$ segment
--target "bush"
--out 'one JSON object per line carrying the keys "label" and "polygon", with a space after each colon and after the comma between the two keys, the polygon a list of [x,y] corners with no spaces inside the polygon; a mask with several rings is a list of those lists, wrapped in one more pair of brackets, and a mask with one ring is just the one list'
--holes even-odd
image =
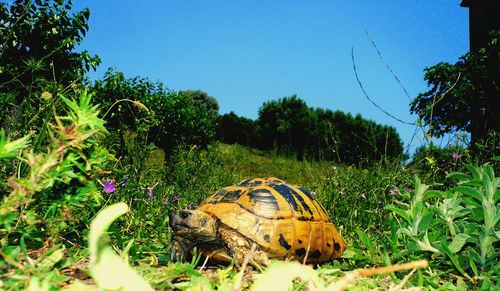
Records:
{"label": "bush", "polygon": [[[88,29],[89,9],[84,9],[74,14],[70,13],[72,6],[72,1],[51,1],[45,0],[37,1],[17,0],[6,3],[0,3],[0,42],[1,46],[0,55],[0,128],[4,128],[11,137],[19,137],[27,134],[30,130],[45,131],[45,121],[50,119],[53,108],[58,108],[62,101],[58,98],[58,94],[72,92],[79,88],[83,81],[85,73],[91,69],[95,69],[100,62],[98,56],[90,56],[87,51],[79,52],[74,51],[75,47],[81,43]],[[38,140],[32,145],[36,147],[43,141]]]}
{"label": "bush", "polygon": [[103,80],[96,81],[92,90],[98,97],[97,101],[108,109],[104,116],[108,123],[108,127],[113,133],[112,138],[107,141],[116,151],[119,156],[130,154],[124,146],[126,142],[125,137],[133,135],[137,142],[146,146],[151,143],[164,150],[168,158],[178,147],[188,147],[195,145],[203,148],[215,141],[215,133],[218,105],[214,99],[201,91],[184,91],[179,93],[166,89],[162,83],[158,82],[154,83],[146,78],[137,77],[129,79],[125,78],[123,73],[108,69]]}
{"label": "bush", "polygon": [[[0,246],[20,245],[24,248],[36,246],[40,247],[48,238],[52,243],[60,240],[80,243],[82,239],[79,233],[85,229],[85,223],[96,211],[102,200],[99,183],[100,174],[108,170],[108,162],[114,158],[98,144],[103,134],[108,133],[104,127],[104,121],[97,117],[98,109],[90,104],[91,96],[85,92],[80,95],[79,102],[61,97],[66,106],[67,115],[63,116],[54,115],[54,124],[50,124],[51,147],[44,151],[35,151],[29,141],[31,137],[27,136],[10,142],[2,131],[0,138],[0,158],[16,158],[19,162],[16,167],[26,167],[26,174],[20,177],[13,176],[8,179],[7,183],[11,190],[9,194],[3,195],[0,207],[0,231],[1,235]],[[17,154],[22,151],[22,155]]]}
{"label": "bush", "polygon": [[449,177],[456,181],[456,185],[443,191],[432,191],[415,176],[414,191],[403,191],[403,200],[386,208],[394,213],[400,226],[396,233],[400,235],[399,245],[403,255],[432,258],[431,267],[442,270],[444,275],[449,271],[467,279],[470,284],[477,285],[483,289],[488,289],[498,284],[498,267],[497,260],[499,253],[497,246],[500,241],[498,234],[498,225],[500,221],[500,214],[498,207],[500,189],[499,179],[495,176],[492,165],[486,164],[481,167],[467,165],[470,175],[460,172],[450,173]]}

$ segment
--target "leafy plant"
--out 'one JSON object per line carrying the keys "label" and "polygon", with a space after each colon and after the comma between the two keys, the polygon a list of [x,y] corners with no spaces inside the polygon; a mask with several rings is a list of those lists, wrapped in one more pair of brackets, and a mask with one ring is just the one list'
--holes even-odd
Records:
{"label": "leafy plant", "polygon": [[44,120],[49,119],[52,114],[52,105],[59,104],[58,94],[75,91],[82,83],[86,72],[97,67],[100,62],[99,56],[91,56],[87,51],[75,52],[75,47],[81,43],[88,29],[88,22],[91,13],[87,8],[72,14],[73,1],[25,0],[18,0],[0,4],[0,45],[0,128],[6,129],[7,133],[14,137],[25,135],[31,130],[44,130]]}
{"label": "leafy plant", "polygon": [[[2,257],[9,264],[0,268],[0,274],[19,274],[28,275],[33,274],[40,278],[45,278],[43,282],[62,282],[67,277],[56,275],[47,277],[43,274],[57,264],[63,264],[62,255],[65,251],[65,244],[73,246],[81,243],[82,238],[80,234],[85,228],[85,222],[97,211],[96,207],[102,203],[102,196],[96,185],[96,180],[100,177],[96,173],[106,171],[107,163],[113,158],[98,142],[106,132],[103,120],[98,118],[99,109],[91,104],[91,95],[84,91],[80,95],[78,101],[61,96],[67,107],[67,116],[54,115],[54,124],[50,124],[51,146],[44,152],[34,150],[28,142],[29,136],[10,142],[2,132],[0,136],[0,151],[4,158],[15,158],[18,168],[27,167],[26,174],[22,176],[14,175],[6,181],[12,192],[3,196],[0,205],[0,244]],[[34,249],[40,249],[34,259],[29,255]],[[27,283],[20,281],[15,286],[20,287]]]}
{"label": "leafy plant", "polygon": [[405,200],[386,207],[396,215],[401,226],[396,233],[402,234],[402,245],[407,246],[409,254],[421,254],[435,259],[432,264],[436,267],[442,266],[456,272],[473,284],[479,281],[480,286],[485,287],[495,283],[498,269],[497,260],[499,254],[496,246],[500,240],[498,233],[498,225],[500,218],[498,203],[500,196],[500,179],[495,176],[492,165],[486,164],[480,167],[468,165],[470,175],[459,172],[452,173],[448,176],[456,181],[457,185],[445,191],[432,191],[416,177],[414,181],[415,187],[413,193],[405,192],[402,196]]}

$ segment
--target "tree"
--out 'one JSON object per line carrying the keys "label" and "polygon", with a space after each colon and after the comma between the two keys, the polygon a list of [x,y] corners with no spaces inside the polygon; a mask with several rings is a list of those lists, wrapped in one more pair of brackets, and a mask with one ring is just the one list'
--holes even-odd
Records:
{"label": "tree", "polygon": [[236,143],[242,145],[254,147],[258,147],[258,136],[259,132],[257,122],[253,120],[243,117],[237,115],[231,111],[230,113],[220,116],[218,120],[217,139],[225,143],[232,144]]}
{"label": "tree", "polygon": [[192,99],[195,105],[201,109],[203,109],[207,111],[211,116],[216,117],[218,114],[219,107],[218,103],[214,97],[208,95],[207,93],[200,90],[186,90],[184,91],[179,91],[179,95],[183,96],[184,97]]}
{"label": "tree", "polygon": [[411,104],[411,113],[417,113],[428,129],[429,134],[438,137],[456,131],[467,131],[471,136],[471,145],[475,146],[478,142],[487,138],[489,133],[493,132],[498,134],[500,130],[500,115],[493,109],[498,107],[500,96],[500,87],[499,83],[500,69],[500,31],[496,31],[491,34],[491,40],[487,47],[468,53],[460,58],[455,64],[441,63],[425,69],[425,74],[424,78],[432,89],[418,95]]}
{"label": "tree", "polygon": [[295,154],[300,158],[305,158],[335,160],[342,163],[356,164],[367,162],[377,161],[383,157],[394,158],[400,158],[403,150],[402,142],[395,128],[381,125],[369,120],[363,119],[359,114],[354,117],[350,114],[346,114],[340,111],[334,112],[330,110],[309,108],[305,102],[294,95],[277,100],[268,101],[260,108],[258,121],[261,132],[261,146],[266,149],[275,149],[287,154]]}
{"label": "tree", "polygon": [[[5,128],[12,135],[21,135],[32,129],[40,129],[41,125],[52,112],[52,107],[47,105],[60,103],[57,93],[76,87],[83,82],[84,74],[92,68],[96,68],[101,60],[96,56],[90,56],[87,51],[75,52],[75,46],[81,43],[88,29],[89,10],[86,9],[71,15],[72,1],[24,0],[18,0],[8,4],[0,2],[0,127]],[[32,122],[22,122],[30,119]]]}
{"label": "tree", "polygon": [[[214,98],[201,91],[189,91],[177,92],[169,90],[160,82],[152,82],[148,79],[140,77],[126,78],[123,73],[108,69],[103,80],[96,81],[93,87],[98,102],[105,108],[110,108],[104,114],[109,130],[115,133],[111,138],[118,138],[118,147],[124,146],[125,142],[121,140],[127,131],[137,134],[142,144],[153,143],[164,150],[166,154],[170,154],[178,147],[195,145],[203,148],[215,140],[215,135],[218,105]],[[114,148],[119,153],[126,153],[124,148]]]}
{"label": "tree", "polygon": [[307,146],[311,139],[312,131],[314,122],[313,121],[314,116],[312,110],[308,107],[306,103],[295,95],[267,102],[259,109],[259,116],[258,120],[261,131],[261,143],[264,148],[271,148],[275,147],[286,153],[296,153],[301,159],[305,155]]}

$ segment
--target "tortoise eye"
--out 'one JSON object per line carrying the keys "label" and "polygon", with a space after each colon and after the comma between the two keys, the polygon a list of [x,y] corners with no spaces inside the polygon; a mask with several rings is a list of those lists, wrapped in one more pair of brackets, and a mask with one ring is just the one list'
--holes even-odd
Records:
{"label": "tortoise eye", "polygon": [[180,213],[180,217],[183,219],[185,219],[189,217],[190,215],[190,213],[186,211],[181,211]]}

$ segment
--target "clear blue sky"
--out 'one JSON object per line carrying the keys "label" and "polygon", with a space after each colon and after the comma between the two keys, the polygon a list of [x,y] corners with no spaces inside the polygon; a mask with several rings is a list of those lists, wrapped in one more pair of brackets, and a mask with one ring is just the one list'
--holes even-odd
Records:
{"label": "clear blue sky", "polygon": [[[395,72],[413,98],[427,89],[423,76],[423,69],[441,61],[454,62],[468,50],[468,10],[459,6],[460,0],[326,1],[287,0],[273,1],[201,0],[121,1],[76,0],[75,8],[89,7],[91,11],[90,29],[81,48],[99,55],[103,62],[98,71],[91,74],[91,79],[100,78],[108,67],[113,67],[131,77],[139,76],[162,82],[172,90],[199,89],[216,98],[220,106],[220,113],[234,112],[239,115],[255,119],[263,102],[295,94],[306,101],[309,106],[360,114],[365,118],[396,127],[407,147],[415,128],[402,124],[385,115],[365,98],[355,79],[351,58],[351,48],[354,48],[359,76],[370,97],[383,108],[401,119],[413,122],[416,117],[409,114],[409,99],[382,63],[365,32],[369,33],[381,52],[385,61]],[[418,146],[422,135],[418,134],[411,148]]]}

